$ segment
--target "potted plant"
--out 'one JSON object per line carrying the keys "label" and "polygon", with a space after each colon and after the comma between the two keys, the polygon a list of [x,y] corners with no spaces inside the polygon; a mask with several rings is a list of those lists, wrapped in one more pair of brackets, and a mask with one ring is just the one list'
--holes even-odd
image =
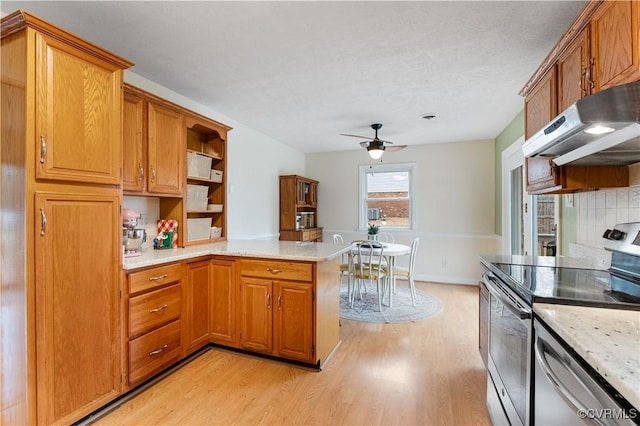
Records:
{"label": "potted plant", "polygon": [[375,224],[371,223],[369,223],[368,228],[368,240],[376,241],[377,239],[377,235],[379,232],[379,226]]}

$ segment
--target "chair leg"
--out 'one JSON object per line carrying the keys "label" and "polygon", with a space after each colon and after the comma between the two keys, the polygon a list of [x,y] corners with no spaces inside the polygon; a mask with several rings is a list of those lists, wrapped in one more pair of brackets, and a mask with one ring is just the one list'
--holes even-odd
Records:
{"label": "chair leg", "polygon": [[411,293],[412,301],[412,305],[415,306],[416,306],[416,292],[414,279],[412,275],[409,275],[408,279]]}
{"label": "chair leg", "polygon": [[380,313],[382,310],[382,300],[384,289],[384,284],[381,290],[381,281],[379,278],[377,281],[377,285],[378,305]]}

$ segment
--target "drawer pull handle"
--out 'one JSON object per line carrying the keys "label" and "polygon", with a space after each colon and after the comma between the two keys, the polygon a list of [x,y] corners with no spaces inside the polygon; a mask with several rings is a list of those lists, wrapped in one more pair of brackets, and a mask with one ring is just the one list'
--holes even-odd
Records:
{"label": "drawer pull handle", "polygon": [[168,306],[169,305],[165,304],[163,306],[153,309],[150,310],[149,313],[157,313],[163,310],[168,308]]}
{"label": "drawer pull handle", "polygon": [[162,274],[162,275],[151,277],[150,276],[149,281],[154,281],[161,280],[167,277],[169,275],[165,274]]}
{"label": "drawer pull handle", "polygon": [[47,218],[45,213],[44,208],[40,208],[41,220],[41,228],[40,235],[43,236],[44,236],[46,232],[47,222]]}
{"label": "drawer pull handle", "polygon": [[144,169],[141,163],[139,162],[138,166],[139,170],[139,174],[138,179],[139,181],[143,181],[144,179]]}
{"label": "drawer pull handle", "polygon": [[149,356],[153,356],[158,354],[162,352],[169,347],[168,346],[167,344],[166,344],[161,347],[161,348],[154,350],[150,352],[149,351]]}
{"label": "drawer pull handle", "polygon": [[273,274],[277,274],[283,271],[279,269],[266,268],[268,269],[265,269],[269,272],[271,272]]}

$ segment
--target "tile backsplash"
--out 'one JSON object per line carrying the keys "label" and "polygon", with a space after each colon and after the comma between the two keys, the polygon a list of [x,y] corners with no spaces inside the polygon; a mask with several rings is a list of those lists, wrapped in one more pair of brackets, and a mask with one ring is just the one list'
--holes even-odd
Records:
{"label": "tile backsplash", "polygon": [[602,236],[605,230],[619,223],[640,221],[640,185],[626,188],[613,188],[577,193],[577,205],[578,209],[577,220],[577,244],[599,249],[604,247]]}

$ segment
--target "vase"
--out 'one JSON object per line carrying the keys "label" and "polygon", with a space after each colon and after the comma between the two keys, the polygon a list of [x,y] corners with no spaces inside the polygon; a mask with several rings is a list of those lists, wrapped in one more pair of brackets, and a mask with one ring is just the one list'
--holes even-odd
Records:
{"label": "vase", "polygon": [[371,241],[377,241],[378,235],[376,234],[368,234],[368,240]]}

